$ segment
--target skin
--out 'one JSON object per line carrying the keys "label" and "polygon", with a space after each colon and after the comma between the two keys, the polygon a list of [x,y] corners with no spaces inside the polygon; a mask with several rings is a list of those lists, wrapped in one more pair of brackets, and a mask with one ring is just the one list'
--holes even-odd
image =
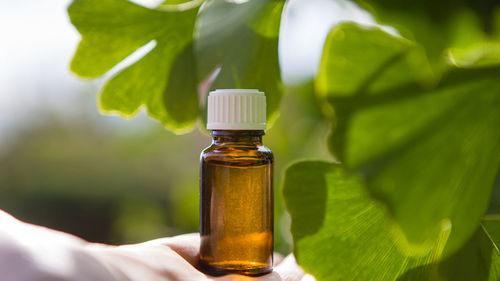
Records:
{"label": "skin", "polygon": [[204,274],[197,269],[199,244],[199,234],[196,233],[158,239],[138,244],[117,246],[90,243],[72,235],[43,227],[29,224],[20,221],[0,210],[0,275],[3,281],[81,281],[86,280],[101,281],[174,281],[178,280],[187,281],[195,280],[232,281],[246,280],[263,281],[314,281],[313,277],[305,273],[297,264],[293,255],[283,258],[279,255],[275,254],[275,267],[272,273],[259,277],[253,278],[234,274],[218,277],[214,277]]}

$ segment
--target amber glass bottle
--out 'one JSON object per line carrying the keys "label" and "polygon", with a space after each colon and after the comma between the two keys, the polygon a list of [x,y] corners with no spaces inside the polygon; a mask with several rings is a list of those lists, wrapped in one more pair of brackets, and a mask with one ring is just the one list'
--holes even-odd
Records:
{"label": "amber glass bottle", "polygon": [[262,143],[265,125],[265,95],[255,90],[218,90],[210,93],[208,108],[208,126],[214,142],[201,153],[200,194],[200,233],[201,237],[200,254],[200,267],[206,274],[219,275],[231,273],[250,275],[262,275],[272,271],[273,237],[273,167],[273,154]]}

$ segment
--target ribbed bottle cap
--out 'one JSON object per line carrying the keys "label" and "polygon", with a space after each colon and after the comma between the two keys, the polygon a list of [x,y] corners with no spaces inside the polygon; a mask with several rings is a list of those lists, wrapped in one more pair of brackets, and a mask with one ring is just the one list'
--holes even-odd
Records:
{"label": "ribbed bottle cap", "polygon": [[207,130],[264,130],[266,127],[266,98],[264,93],[254,89],[219,89],[209,92],[207,110]]}

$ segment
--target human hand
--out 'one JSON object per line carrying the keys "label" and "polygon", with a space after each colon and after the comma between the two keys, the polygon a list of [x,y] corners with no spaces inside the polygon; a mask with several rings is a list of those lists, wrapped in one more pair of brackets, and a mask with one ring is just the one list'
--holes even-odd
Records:
{"label": "human hand", "polygon": [[64,280],[73,281],[91,280],[96,281],[163,281],[190,280],[237,281],[241,280],[270,281],[314,281],[313,277],[305,273],[296,263],[292,254],[283,259],[280,255],[275,255],[275,267],[272,273],[258,277],[250,277],[232,274],[219,277],[214,277],[204,274],[197,269],[198,261],[199,235],[195,233],[153,240],[148,242],[133,245],[113,246],[87,242],[69,234],[21,222],[0,210],[0,275],[3,281],[60,281]]}

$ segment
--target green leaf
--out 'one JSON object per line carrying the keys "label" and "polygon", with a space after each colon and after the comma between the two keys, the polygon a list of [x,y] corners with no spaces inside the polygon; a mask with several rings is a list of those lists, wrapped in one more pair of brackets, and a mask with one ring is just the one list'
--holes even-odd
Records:
{"label": "green leaf", "polygon": [[455,66],[463,68],[474,68],[495,66],[500,64],[500,5],[491,15],[493,22],[489,24],[490,34],[489,36],[481,27],[480,19],[474,14],[465,10],[460,12],[449,25],[454,28],[450,28],[453,40],[447,51],[449,61]]}
{"label": "green leaf", "polygon": [[[419,81],[424,84],[433,82],[433,74],[421,50],[412,41],[391,35],[380,29],[365,27],[352,23],[343,23],[333,28],[329,34],[324,47],[319,73],[316,79],[316,87],[320,94],[326,95],[331,92],[338,96],[351,96],[365,91],[369,93],[383,90],[403,84]],[[330,69],[336,72],[330,74]]]}
{"label": "green leaf", "polygon": [[[494,1],[455,0],[433,1],[405,1],[383,0],[356,0],[359,4],[372,12],[381,23],[395,26],[404,37],[415,41],[424,46],[426,53],[436,70],[440,71],[445,67],[442,58],[450,47],[467,48],[473,45],[477,46],[492,41],[500,42],[498,21],[500,13],[500,5]],[[500,52],[498,48],[493,49],[491,45],[482,53],[489,57],[486,51]],[[460,55],[463,60],[468,56]],[[480,54],[475,50],[476,55]],[[496,64],[500,63],[497,59]]]}
{"label": "green leaf", "polygon": [[466,48],[453,48],[449,50],[450,54],[450,58],[453,64],[459,67],[466,68],[470,68],[487,67],[494,66],[500,64],[500,42],[487,42],[485,43],[476,44]]}
{"label": "green leaf", "polygon": [[182,10],[174,6],[168,9],[149,9],[124,0],[74,0],[68,9],[70,20],[83,37],[71,63],[71,70],[82,77],[94,78],[103,75],[136,50],[150,42],[155,42],[155,47],[135,63],[119,71],[108,81],[101,91],[100,98],[100,105],[103,112],[117,113],[127,118],[132,117],[143,106],[147,108],[149,115],[158,120],[171,129],[180,130],[190,127],[195,121],[199,113],[198,104],[196,70],[193,54],[193,31],[198,7]]}
{"label": "green leaf", "polygon": [[482,223],[490,238],[494,242],[497,247],[500,246],[500,217],[497,215],[493,216],[488,216],[484,218]]}
{"label": "green leaf", "polygon": [[[437,274],[435,280],[454,280],[496,281],[500,280],[500,253],[497,246],[492,239],[488,228],[482,225],[476,231],[472,237],[457,253],[437,263],[426,266],[437,269]],[[422,280],[420,273],[425,268],[419,267],[409,271],[399,278],[398,281],[411,280]],[[500,221],[497,220],[493,222],[497,228],[500,224]]]}
{"label": "green leaf", "polygon": [[455,281],[466,280],[498,280],[500,272],[499,252],[481,227],[476,227],[476,232],[457,253],[443,260],[442,254],[451,230],[449,221],[442,220],[439,237],[431,247],[404,251],[398,246],[398,239],[405,239],[399,233],[399,226],[393,222],[384,206],[372,198],[364,186],[365,182],[361,176],[346,173],[340,165],[315,161],[305,161],[294,164],[285,171],[284,194],[286,205],[290,213],[292,221],[291,229],[294,240],[294,253],[299,264],[309,273],[313,274],[318,281],[381,280],[451,280]]}
{"label": "green leaf", "polygon": [[[376,28],[357,27],[351,24],[345,24],[334,29],[327,38],[316,87],[335,109],[336,127],[329,140],[331,150],[348,169],[361,172],[372,195],[386,204],[390,213],[401,228],[408,243],[403,240],[399,241],[401,247],[410,249],[431,245],[441,231],[443,220],[450,223],[451,231],[444,255],[453,254],[472,236],[486,209],[495,180],[500,167],[500,99],[499,68],[468,70],[453,69],[438,83],[422,83],[416,74],[421,73],[412,61],[419,47],[407,43]],[[344,85],[335,77],[346,77],[345,72],[350,74]],[[341,64],[338,57],[344,58]],[[343,37],[337,36],[342,31]]]}
{"label": "green leaf", "polygon": [[199,72],[199,79],[203,80],[215,70],[220,67],[220,71],[211,86],[212,89],[221,88],[254,88],[265,92],[267,100],[267,115],[270,122],[276,117],[282,93],[282,87],[278,57],[278,38],[281,13],[284,4],[284,0],[254,0],[241,3],[215,0],[210,0],[205,3],[198,16],[196,42],[197,64]]}

